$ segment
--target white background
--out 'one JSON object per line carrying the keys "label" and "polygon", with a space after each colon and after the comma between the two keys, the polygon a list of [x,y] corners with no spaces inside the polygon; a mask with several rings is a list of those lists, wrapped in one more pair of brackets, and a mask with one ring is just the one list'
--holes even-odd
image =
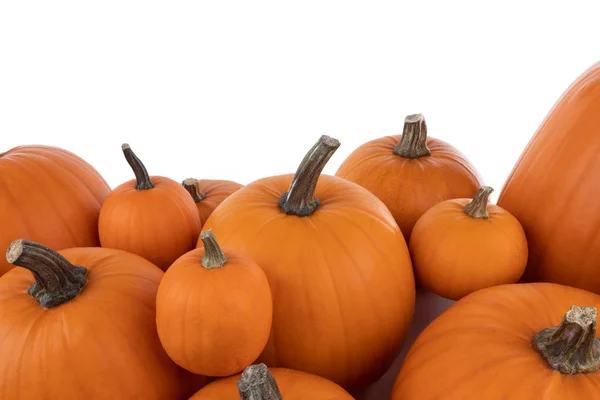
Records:
{"label": "white background", "polygon": [[473,162],[497,196],[516,159],[555,101],[579,74],[600,59],[599,3],[594,1],[544,2],[523,1],[491,2],[265,1],[99,1],[0,1],[0,152],[21,144],[39,143],[60,146],[79,154],[97,168],[112,187],[133,177],[121,153],[120,144],[128,141],[152,174],[165,175],[179,181],[187,177],[232,179],[244,184],[261,177],[294,171],[301,158],[321,134],[333,135],[343,143],[324,171],[332,175],[345,157],[361,143],[384,135],[400,133],[405,114],[423,112],[431,135],[454,144]]}

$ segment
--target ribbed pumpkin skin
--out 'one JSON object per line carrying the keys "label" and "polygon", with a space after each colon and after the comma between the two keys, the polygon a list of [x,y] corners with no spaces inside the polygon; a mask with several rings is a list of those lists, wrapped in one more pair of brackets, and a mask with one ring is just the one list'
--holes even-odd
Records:
{"label": "ribbed pumpkin skin", "polygon": [[408,249],[401,232],[384,204],[362,187],[337,177],[322,174],[317,183],[315,197],[321,201],[319,208],[307,218],[284,214],[278,206],[279,199],[289,188],[293,174],[260,179],[235,192],[212,213],[202,229],[211,229],[223,247],[229,247],[246,254],[259,264],[267,274],[273,297],[273,322],[270,339],[258,361],[270,367],[284,367],[320,375],[339,384],[348,390],[370,384],[381,376],[391,364],[401,346],[413,315],[415,298],[415,283]]}
{"label": "ribbed pumpkin skin", "polygon": [[548,400],[573,400],[583,398],[597,398],[600,385],[600,372],[567,376],[552,369],[531,345],[532,337],[543,329],[559,325],[564,315],[572,305],[600,307],[600,296],[578,289],[550,283],[530,283],[495,286],[470,294],[454,304],[434,321],[422,332],[409,350],[395,383],[391,400],[429,400],[500,399],[523,400],[541,399]]}
{"label": "ribbed pumpkin skin", "polygon": [[393,135],[372,140],[360,146],[350,154],[340,166],[335,175],[359,184],[377,196],[389,209],[403,232],[406,242],[408,242],[414,225],[420,216],[433,205],[446,199],[472,197],[482,185],[482,181],[473,165],[455,147],[438,139],[427,137],[427,143],[432,155],[415,159],[404,158],[393,154],[394,147],[400,141],[401,135]]}
{"label": "ribbed pumpkin skin", "polygon": [[[2,224],[0,231],[0,249],[4,252],[13,240],[25,237],[30,240],[41,242],[57,250],[71,247],[92,246],[99,246],[98,221],[101,206],[111,189],[95,168],[76,155],[66,150],[55,147],[36,145],[27,145],[14,148],[0,155],[0,220]],[[0,257],[0,276],[13,268],[4,257]]]}
{"label": "ribbed pumpkin skin", "polygon": [[242,187],[244,185],[228,180],[204,179],[200,179],[198,182],[198,186],[201,192],[207,196],[200,201],[196,203],[201,221],[205,222],[216,207],[230,195]]}
{"label": "ribbed pumpkin skin", "polygon": [[582,74],[565,92],[551,110],[526,147],[506,182],[499,197],[497,204],[510,212],[519,219],[526,233],[529,245],[529,261],[524,277],[524,281],[548,281],[577,287],[600,293],[600,201],[600,158],[597,153],[600,146],[600,63],[597,63]]}
{"label": "ribbed pumpkin skin", "polygon": [[[353,400],[352,396],[337,384],[318,376],[284,368],[270,368],[271,373],[276,381],[284,400]],[[239,400],[240,397],[236,383],[242,374],[238,374],[234,376],[217,380],[210,383],[201,389],[189,399],[191,400]]]}

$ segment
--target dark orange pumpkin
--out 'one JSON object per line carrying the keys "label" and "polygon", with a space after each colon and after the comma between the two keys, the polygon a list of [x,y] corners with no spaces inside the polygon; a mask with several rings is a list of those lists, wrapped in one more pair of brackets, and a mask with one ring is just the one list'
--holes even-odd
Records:
{"label": "dark orange pumpkin", "polygon": [[201,229],[201,223],[195,203],[187,191],[177,182],[169,178],[160,176],[149,176],[145,166],[133,152],[128,144],[123,144],[122,149],[125,157],[137,177],[116,187],[105,200],[99,215],[99,234],[102,247],[121,249],[142,256],[165,271],[177,258],[194,248]]}
{"label": "dark orange pumpkin", "polygon": [[[96,169],[75,154],[60,148],[37,145],[29,145],[16,147],[0,155],[0,220],[2,224],[0,231],[0,248],[6,249],[12,241],[24,235],[35,241],[43,242],[56,249],[85,246],[99,246],[98,227],[98,218],[103,201],[110,194],[110,187]],[[13,267],[1,256],[0,261],[0,276]]]}
{"label": "dark orange pumpkin", "polygon": [[162,347],[156,330],[155,315],[155,302],[158,285],[163,275],[161,270],[143,258],[120,250],[100,248],[74,248],[57,252],[35,242],[16,240],[8,249],[6,259],[19,268],[12,268],[0,280],[0,398],[15,400],[46,399],[183,399],[200,388],[205,378],[192,375],[172,362]]}
{"label": "dark orange pumpkin", "polygon": [[569,400],[583,397],[594,399],[599,398],[600,378],[600,341],[597,337],[597,309],[600,305],[600,296],[580,289],[549,283],[522,283],[496,286],[477,291],[458,301],[431,323],[418,337],[409,350],[393,387],[392,400],[426,400],[501,399],[524,400],[540,399],[549,400]]}
{"label": "dark orange pumpkin", "polygon": [[229,196],[243,186],[236,182],[228,180],[205,179],[199,180],[192,178],[187,178],[182,183],[183,187],[189,192],[197,206],[201,222],[204,223],[216,207]]}
{"label": "dark orange pumpkin", "polygon": [[427,209],[446,199],[472,197],[483,183],[476,169],[461,152],[451,145],[441,140],[427,137],[427,127],[424,117],[420,114],[406,116],[402,135],[387,136],[372,140],[360,146],[350,154],[337,170],[336,175],[361,185],[377,196],[390,210],[408,242],[414,225],[418,219]]}
{"label": "dark orange pumpkin", "polygon": [[597,154],[600,143],[600,63],[597,63],[582,74],[561,96],[533,136],[514,167],[503,188],[497,204],[512,213],[521,223],[527,236],[529,247],[529,260],[523,281],[547,281],[581,288],[600,293],[600,204],[597,200],[600,195],[600,159]]}
{"label": "dark orange pumpkin", "polygon": [[240,374],[211,382],[192,396],[189,400],[328,400],[353,400],[353,397],[340,386],[319,376],[285,368],[273,368],[269,370],[265,364],[257,364],[248,367]]}
{"label": "dark orange pumpkin", "polygon": [[179,365],[196,374],[215,377],[237,374],[255,361],[262,352],[269,337],[272,320],[272,299],[268,281],[262,269],[251,259],[232,249],[221,249],[211,230],[202,232],[200,236],[203,246],[189,252],[178,259],[170,266],[160,284],[157,295],[157,326],[161,343],[171,358]]}
{"label": "dark orange pumpkin", "polygon": [[272,290],[274,309],[271,336],[258,362],[264,362],[270,367],[285,367],[315,374],[331,380],[350,390],[369,385],[381,376],[391,364],[403,342],[413,314],[415,298],[415,286],[412,266],[406,243],[390,212],[380,200],[361,186],[338,177],[320,174],[323,168],[340,144],[337,140],[323,135],[307,154],[296,173],[259,179],[236,191],[211,214],[204,227],[212,230],[222,246],[234,249],[248,255],[265,270]]}

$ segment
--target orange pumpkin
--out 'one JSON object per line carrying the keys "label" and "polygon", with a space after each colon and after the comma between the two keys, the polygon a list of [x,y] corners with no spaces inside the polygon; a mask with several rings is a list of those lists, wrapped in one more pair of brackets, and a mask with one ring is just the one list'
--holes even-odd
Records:
{"label": "orange pumpkin", "polygon": [[0,398],[15,400],[46,399],[180,399],[197,391],[205,378],[190,374],[171,361],[160,344],[155,325],[155,301],[158,285],[163,275],[161,270],[143,258],[120,250],[100,248],[73,248],[57,252],[36,242],[17,240],[9,246],[6,257],[9,263],[22,268],[12,268],[0,280]]}
{"label": "orange pumpkin", "polygon": [[165,271],[177,258],[194,248],[201,229],[201,223],[195,203],[186,190],[177,182],[169,178],[160,176],[150,176],[142,162],[133,152],[128,144],[124,144],[122,148],[125,158],[133,170],[136,178],[128,181],[115,188],[105,200],[99,215],[99,234],[102,247],[121,249],[142,256]]}
{"label": "orange pumpkin", "polygon": [[580,289],[549,283],[524,283],[495,286],[472,293],[454,304],[430,324],[418,337],[409,350],[393,387],[392,400],[426,400],[501,399],[524,400],[538,399],[551,400],[565,400],[583,397],[597,398],[600,385],[600,340],[596,337],[597,309],[600,305],[600,296]]}
{"label": "orange pumpkin", "polygon": [[336,175],[361,185],[377,196],[390,210],[408,242],[414,225],[418,219],[427,209],[444,200],[456,198],[472,197],[483,183],[474,166],[453,146],[441,140],[427,137],[427,126],[422,114],[406,116],[402,135],[387,136],[372,140],[360,146],[347,157],[337,170]]}
{"label": "orange pumpkin", "polygon": [[270,367],[284,367],[315,374],[331,380],[350,390],[369,385],[381,376],[391,364],[403,342],[413,314],[415,299],[415,285],[411,261],[406,243],[390,212],[381,201],[361,186],[340,178],[320,173],[339,145],[339,141],[323,135],[301,163],[295,175],[289,174],[264,178],[251,183],[235,192],[213,212],[203,228],[212,230],[222,246],[235,249],[246,254],[259,264],[267,274],[273,297],[273,321],[270,338],[258,362],[263,362]]}
{"label": "orange pumpkin", "polygon": [[229,196],[243,186],[236,182],[228,180],[205,179],[199,180],[192,178],[187,178],[182,183],[183,187],[189,192],[196,204],[202,224],[206,221],[214,209]]}
{"label": "orange pumpkin", "polygon": [[507,180],[498,199],[498,204],[513,214],[521,223],[528,238],[529,258],[523,281],[547,281],[581,288],[600,293],[600,209],[597,199],[600,194],[600,159],[596,151],[600,145],[600,63],[597,63],[582,74],[562,95],[533,136],[518,160]]}
{"label": "orange pumpkin", "polygon": [[352,396],[338,385],[319,376],[285,368],[273,368],[269,370],[265,364],[257,364],[248,367],[240,374],[211,382],[192,396],[189,400],[298,400],[353,400]]}
{"label": "orange pumpkin", "polygon": [[157,297],[157,327],[162,344],[169,355],[177,364],[196,374],[216,377],[232,375],[241,371],[255,361],[262,351],[269,337],[272,319],[272,299],[268,281],[262,269],[251,259],[232,249],[222,249],[210,230],[202,232],[200,236],[203,246],[189,252],[178,259],[166,272],[159,286]]}
{"label": "orange pumpkin", "polygon": [[494,191],[490,186],[483,186],[472,199],[452,199],[441,202],[426,211],[416,223],[411,235],[409,247],[417,279],[421,285],[433,293],[452,300],[457,300],[474,291],[491,286],[518,282],[524,271],[527,261],[527,241],[522,227],[517,219],[501,207],[488,203],[489,195]]}
{"label": "orange pumpkin", "polygon": [[[83,246],[99,246],[98,227],[98,218],[103,201],[110,194],[110,188],[96,169],[75,154],[61,148],[37,145],[25,145],[16,147],[0,155],[0,220],[2,224],[0,231],[0,248],[6,249],[14,239],[27,235],[32,240],[44,242],[56,249]],[[0,276],[14,267],[2,257],[0,261]]]}

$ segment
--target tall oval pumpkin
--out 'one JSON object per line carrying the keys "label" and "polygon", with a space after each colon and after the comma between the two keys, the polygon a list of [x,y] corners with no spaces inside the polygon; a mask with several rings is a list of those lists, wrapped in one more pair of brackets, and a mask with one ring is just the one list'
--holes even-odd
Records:
{"label": "tall oval pumpkin", "polygon": [[598,200],[600,193],[600,158],[597,153],[600,146],[600,61],[588,69],[567,89],[551,110],[524,150],[506,182],[499,197],[497,204],[511,213],[520,221],[526,233],[529,246],[529,258],[527,268],[523,277],[523,281],[546,281],[578,287],[600,293],[600,204]]}

